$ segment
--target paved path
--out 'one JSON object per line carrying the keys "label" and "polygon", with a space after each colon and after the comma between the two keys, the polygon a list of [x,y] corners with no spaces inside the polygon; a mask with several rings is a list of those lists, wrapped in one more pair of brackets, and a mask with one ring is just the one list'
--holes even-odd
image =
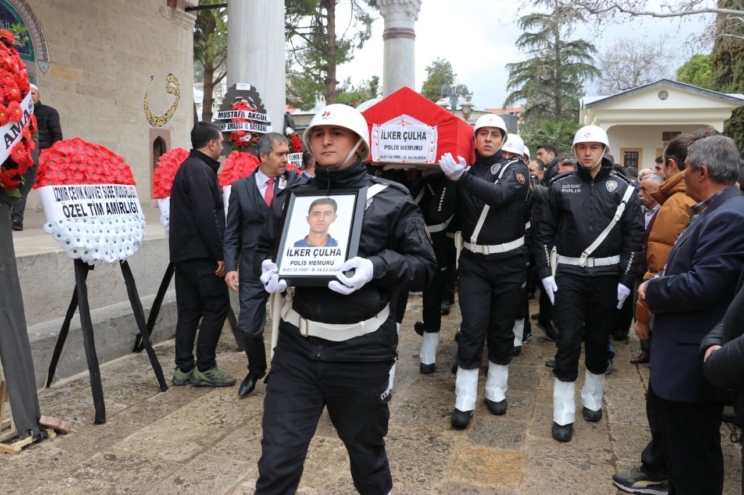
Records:
{"label": "paved path", "polygon": [[[396,495],[429,494],[487,495],[617,494],[609,478],[614,472],[633,466],[649,438],[643,398],[649,367],[629,365],[629,357],[638,350],[638,341],[619,344],[614,373],[607,380],[603,419],[598,424],[576,421],[574,439],[567,445],[551,440],[553,376],[543,361],[554,353],[554,345],[536,336],[510,366],[507,415],[500,417],[490,416],[482,400],[485,376],[481,376],[478,408],[468,431],[454,431],[448,423],[454,403],[454,377],[449,371],[457,347],[451,339],[460,319],[457,309],[444,319],[438,372],[430,376],[418,374],[418,351],[421,339],[413,331],[413,323],[421,314],[421,298],[412,295],[401,335],[400,359],[391,406],[391,418],[387,443]],[[236,388],[218,389],[179,387],[160,394],[145,354],[125,357],[101,367],[108,418],[106,425],[93,425],[93,409],[87,374],[39,392],[43,412],[73,421],[73,433],[32,446],[18,456],[0,455],[0,493],[8,494],[157,494],[240,495],[253,493],[260,449],[263,384],[247,399],[238,401]],[[310,495],[353,494],[347,455],[325,413],[308,453],[299,494]],[[726,470],[726,494],[738,493],[740,475],[740,450],[728,441],[729,431],[725,424],[722,429]],[[242,379],[245,371],[245,357],[234,350],[231,334],[225,331],[220,345],[219,364]],[[155,348],[165,369],[170,369],[173,358],[173,341]]]}

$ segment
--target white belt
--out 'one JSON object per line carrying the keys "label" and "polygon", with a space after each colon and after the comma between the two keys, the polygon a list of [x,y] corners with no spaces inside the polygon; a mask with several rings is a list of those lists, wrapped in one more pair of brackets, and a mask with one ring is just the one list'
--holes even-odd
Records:
{"label": "white belt", "polygon": [[437,233],[443,231],[447,226],[446,222],[443,222],[443,223],[432,225],[431,226],[427,225],[426,228],[429,232],[430,233]]}
{"label": "white belt", "polygon": [[583,264],[581,258],[568,257],[559,255],[557,257],[557,263],[578,266],[590,267],[611,266],[616,265],[620,263],[620,255],[602,258],[587,258]]}
{"label": "white belt", "polygon": [[463,244],[465,248],[472,252],[486,255],[490,254],[503,253],[511,251],[524,245],[524,236],[512,242],[496,245],[482,245],[465,242]]}
{"label": "white belt", "polygon": [[349,340],[378,330],[389,317],[389,304],[384,308],[375,316],[367,320],[361,322],[350,324],[330,324],[312,321],[301,317],[297,312],[293,310],[290,299],[288,305],[286,302],[281,312],[281,319],[297,327],[301,335],[305,337],[315,337],[330,341],[339,342]]}
{"label": "white belt", "polygon": [[455,233],[451,232],[447,232],[446,235],[449,238],[454,239],[455,237]]}

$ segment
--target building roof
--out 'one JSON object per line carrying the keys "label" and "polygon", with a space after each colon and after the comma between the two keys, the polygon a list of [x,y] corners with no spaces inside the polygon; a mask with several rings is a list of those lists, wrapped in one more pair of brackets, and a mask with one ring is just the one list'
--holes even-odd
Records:
{"label": "building roof", "polygon": [[685,83],[668,79],[662,79],[655,82],[640,86],[609,96],[586,96],[581,99],[581,108],[590,108],[634,95],[657,87],[666,86],[708,97],[739,105],[744,104],[744,95],[740,94],[726,94],[702,88]]}
{"label": "building roof", "polygon": [[519,107],[499,108],[485,108],[484,110],[489,113],[497,115],[519,115],[524,112],[524,105]]}

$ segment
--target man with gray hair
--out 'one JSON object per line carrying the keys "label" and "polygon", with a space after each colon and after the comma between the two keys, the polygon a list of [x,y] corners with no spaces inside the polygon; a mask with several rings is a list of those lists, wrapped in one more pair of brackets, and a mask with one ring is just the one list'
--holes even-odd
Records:
{"label": "man with gray hair", "polygon": [[240,304],[239,325],[243,338],[243,345],[248,358],[248,373],[237,392],[241,398],[253,391],[259,379],[265,375],[267,364],[263,336],[268,295],[259,279],[253,272],[253,261],[255,248],[260,232],[267,220],[270,207],[276,191],[282,190],[302,179],[296,172],[286,170],[288,159],[288,142],[284,135],[277,133],[267,133],[260,138],[257,149],[260,165],[254,173],[233,183],[229,201],[224,249],[226,274],[225,280],[230,290],[239,291]]}
{"label": "man with gray hair", "polygon": [[651,348],[651,364],[650,385],[660,400],[663,441],[667,447],[670,493],[684,494],[723,493],[723,462],[720,431],[723,409],[723,393],[707,382],[703,372],[703,360],[698,351],[701,340],[723,317],[736,292],[736,284],[744,262],[744,197],[735,185],[738,178],[740,154],[733,140],[725,136],[715,135],[698,140],[689,146],[683,174],[687,193],[697,203],[691,209],[690,222],[675,244],[660,275],[641,284],[637,295],[655,315],[653,344]]}

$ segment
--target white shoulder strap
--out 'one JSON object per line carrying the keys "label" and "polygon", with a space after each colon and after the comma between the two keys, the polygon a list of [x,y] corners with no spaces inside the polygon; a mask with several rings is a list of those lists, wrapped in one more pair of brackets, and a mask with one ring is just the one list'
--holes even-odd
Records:
{"label": "white shoulder strap", "polygon": [[388,186],[389,185],[376,183],[368,188],[367,191],[366,200],[368,201],[376,195],[388,187]]}
{"label": "white shoulder strap", "polygon": [[629,201],[635,189],[631,184],[628,184],[625,192],[612,220],[592,244],[583,251],[580,257],[581,265],[579,266],[584,266],[587,259],[606,238],[620,219],[626,207],[627,202]]}
{"label": "white shoulder strap", "polygon": [[418,205],[423,198],[425,193],[425,187],[424,189],[423,187],[414,200],[414,201]]}
{"label": "white shoulder strap", "polygon": [[[482,228],[488,213],[490,209],[490,205],[485,204],[483,209],[470,240],[473,245],[477,244],[477,239],[480,232]],[[502,167],[494,184],[496,184],[500,181],[504,174],[506,170],[510,165],[518,162],[518,160],[514,160],[509,162]]]}

